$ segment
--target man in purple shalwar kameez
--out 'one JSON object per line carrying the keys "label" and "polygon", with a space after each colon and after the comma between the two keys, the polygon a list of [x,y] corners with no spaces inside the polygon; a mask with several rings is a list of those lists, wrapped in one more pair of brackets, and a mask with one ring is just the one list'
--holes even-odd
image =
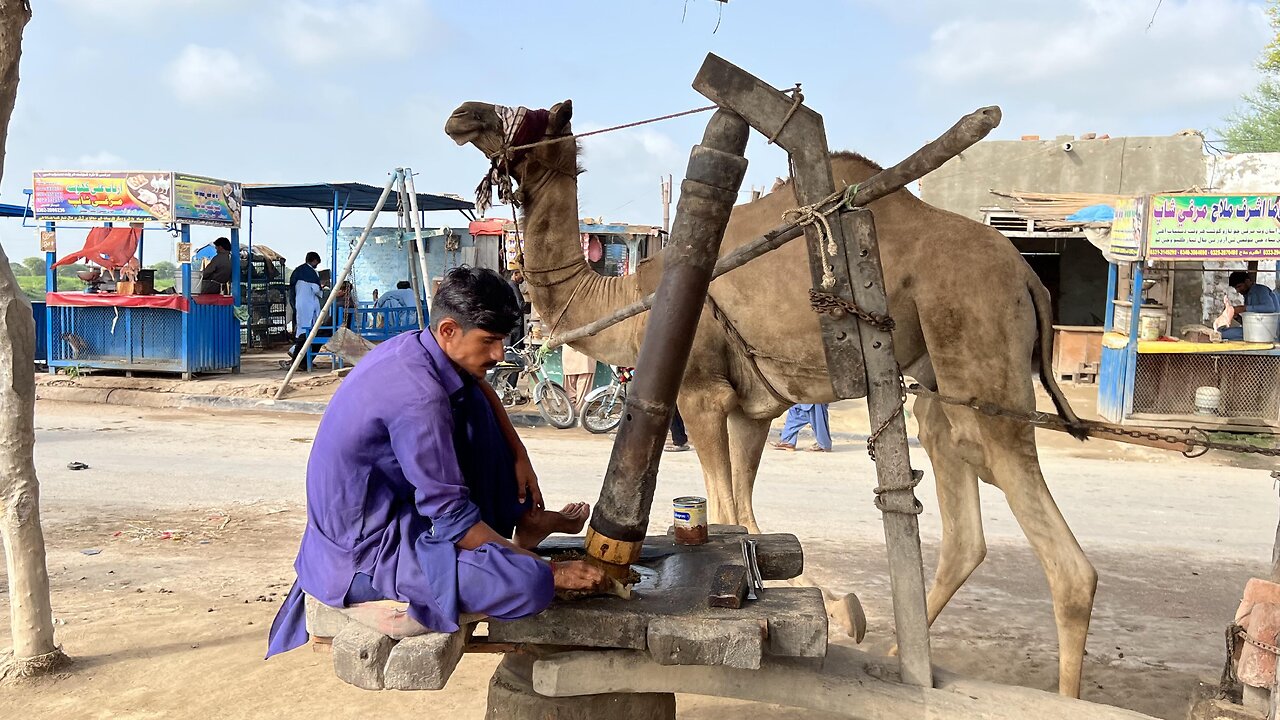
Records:
{"label": "man in purple shalwar kameez", "polygon": [[483,374],[503,357],[503,341],[519,318],[519,308],[507,282],[490,270],[460,268],[450,271],[434,297],[430,331],[403,333],[368,353],[335,394],[319,426],[307,468],[308,517],[295,566],[298,577],[270,630],[268,657],[307,643],[303,592],[332,607],[349,607],[385,599],[408,604],[408,614],[418,631],[454,632],[462,612],[512,620],[541,612],[551,601],[556,589],[593,590],[604,584],[601,570],[582,562],[548,563],[531,551],[551,532],[579,533],[589,512],[585,503],[568,504],[560,513],[545,510],[527,452]]}

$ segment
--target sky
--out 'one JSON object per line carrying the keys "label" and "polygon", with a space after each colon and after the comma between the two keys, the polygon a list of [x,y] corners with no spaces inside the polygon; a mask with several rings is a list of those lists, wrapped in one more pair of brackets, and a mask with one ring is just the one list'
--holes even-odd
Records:
{"label": "sky", "polygon": [[[1213,132],[1259,78],[1253,62],[1271,37],[1263,2],[1243,0],[739,0],[650,0],[626,2],[479,0],[33,0],[34,16],[26,31],[18,99],[9,134],[0,201],[23,205],[32,171],[44,169],[174,170],[246,182],[360,181],[381,187],[394,167],[412,167],[418,191],[472,195],[488,164],[474,147],[458,147],[443,134],[443,124],[457,104],[472,100],[542,108],[572,98],[575,132],[586,131],[707,105],[690,85],[707,52],[716,53],[779,88],[802,82],[807,104],[823,114],[832,149],[854,149],[887,165],[902,159],[978,106],[1000,105],[1004,119],[992,139],[1068,134],[1169,135],[1190,128]],[[677,186],[708,117],[704,114],[584,139],[580,185],[581,216],[642,224],[661,224],[659,178],[671,173]],[[306,210],[263,208],[254,215],[254,237],[299,263],[307,250],[328,248],[326,237]],[[768,187],[787,171],[785,154],[756,137],[748,148],[747,186]],[[37,254],[36,228],[0,221],[0,239],[12,260]],[[174,259],[174,243],[147,241],[145,263]],[[430,225],[466,223],[453,211],[427,215]],[[198,244],[219,234],[206,228],[195,233]],[[63,251],[81,238],[59,234]],[[501,206],[489,215],[510,216]]]}

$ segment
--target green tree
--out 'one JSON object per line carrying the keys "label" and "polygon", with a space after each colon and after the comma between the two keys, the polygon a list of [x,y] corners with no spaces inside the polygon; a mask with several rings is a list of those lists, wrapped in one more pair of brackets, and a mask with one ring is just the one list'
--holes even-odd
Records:
{"label": "green tree", "polygon": [[22,261],[22,265],[27,269],[29,275],[44,275],[46,271],[47,265],[45,259],[38,257],[28,257]]}
{"label": "green tree", "polygon": [[11,269],[15,276],[21,277],[24,276],[30,276],[32,273],[23,265],[19,263],[10,263]]}
{"label": "green tree", "polygon": [[1267,11],[1274,35],[1257,62],[1257,67],[1267,75],[1255,89],[1242,98],[1243,106],[1226,119],[1227,125],[1221,130],[1228,152],[1267,152],[1280,151],[1280,0],[1269,0]]}
{"label": "green tree", "polygon": [[172,278],[177,270],[177,266],[172,262],[166,260],[162,260],[149,265],[150,268],[154,270],[157,278],[161,277]]}
{"label": "green tree", "polygon": [[[86,264],[74,263],[57,268],[56,273],[59,278],[77,278],[77,272],[91,270],[92,268]],[[41,269],[41,273],[45,272]]]}

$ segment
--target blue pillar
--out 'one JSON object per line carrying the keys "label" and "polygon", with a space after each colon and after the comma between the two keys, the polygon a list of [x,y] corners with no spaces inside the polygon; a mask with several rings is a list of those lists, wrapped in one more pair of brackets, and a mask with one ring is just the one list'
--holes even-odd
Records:
{"label": "blue pillar", "polygon": [[[46,265],[46,292],[57,292],[57,280],[56,271],[53,266],[57,259],[56,252],[51,251],[45,253]],[[55,223],[51,221],[46,221],[45,226],[45,230],[49,232],[56,232]]]}
{"label": "blue pillar", "polygon": [[[57,369],[52,362],[55,355],[53,314],[59,310],[49,306],[46,297],[45,313],[46,355],[47,369],[50,374],[57,374]],[[57,259],[56,252],[48,250],[45,254],[46,264],[46,292],[57,292],[57,279],[56,272],[53,266]],[[44,226],[46,231],[55,232],[55,223],[51,221],[46,221]]]}
{"label": "blue pillar", "polygon": [[182,284],[182,293],[188,304],[188,311],[181,313],[182,326],[181,331],[181,370],[185,379],[190,379],[191,357],[193,326],[191,319],[190,306],[193,302],[191,290],[191,283],[192,279],[190,253],[191,234],[189,224],[183,223],[180,227],[180,241],[187,245],[189,259],[181,264]]}
{"label": "blue pillar", "polygon": [[1109,263],[1108,267],[1107,286],[1107,299],[1105,309],[1104,332],[1110,332],[1114,322],[1114,315],[1116,294],[1118,278],[1118,266],[1114,263]]}
{"label": "blue pillar", "polygon": [[241,270],[240,253],[239,232],[239,228],[231,228],[230,233],[231,251],[233,264],[231,281],[233,302],[237,307],[241,305]]}
{"label": "blue pillar", "polygon": [[[190,302],[191,294],[191,260],[182,263],[181,270],[182,293]],[[190,246],[191,242],[190,225],[185,223],[180,226],[180,242],[187,245],[188,256],[190,259]]]}
{"label": "blue pillar", "polygon": [[1139,261],[1133,264],[1131,299],[1131,315],[1129,325],[1126,352],[1124,379],[1124,416],[1128,417],[1133,411],[1133,400],[1136,372],[1136,363],[1138,352],[1140,318],[1142,306],[1143,262]]}

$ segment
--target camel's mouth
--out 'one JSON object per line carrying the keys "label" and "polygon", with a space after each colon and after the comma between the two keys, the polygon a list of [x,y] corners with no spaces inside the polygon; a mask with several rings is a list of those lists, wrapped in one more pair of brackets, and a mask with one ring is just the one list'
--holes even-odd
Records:
{"label": "camel's mouth", "polygon": [[461,146],[473,141],[481,134],[484,126],[468,113],[464,115],[455,114],[448,119],[445,126],[445,132],[457,145]]}

